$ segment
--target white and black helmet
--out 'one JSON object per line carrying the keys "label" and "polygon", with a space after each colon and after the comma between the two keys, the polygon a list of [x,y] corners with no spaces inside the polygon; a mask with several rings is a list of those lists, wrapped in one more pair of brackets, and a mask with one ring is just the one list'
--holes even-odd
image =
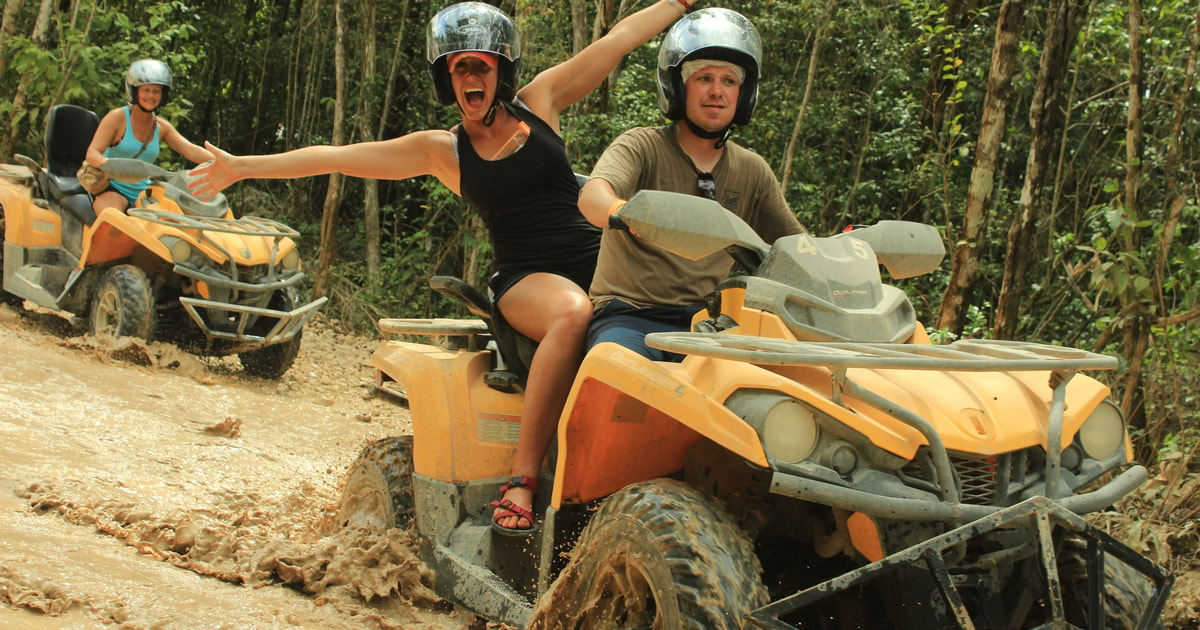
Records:
{"label": "white and black helmet", "polygon": [[143,59],[131,63],[124,80],[127,95],[130,105],[137,104],[137,95],[138,87],[149,84],[162,86],[162,98],[159,105],[160,108],[169,102],[172,85],[172,74],[168,66],[163,62],[153,59]]}
{"label": "white and black helmet", "polygon": [[450,80],[447,58],[453,53],[471,51],[494,53],[498,56],[498,77],[496,101],[511,102],[515,97],[521,60],[521,45],[519,35],[512,19],[497,7],[481,2],[460,2],[443,9],[432,18],[427,29],[427,53],[428,69],[437,100],[444,105],[454,104],[456,100]]}
{"label": "white and black helmet", "polygon": [[678,20],[667,33],[661,46],[658,60],[657,77],[660,110],[671,120],[681,120],[685,114],[684,92],[681,67],[684,62],[696,59],[727,61],[743,68],[745,72],[733,124],[744,125],[749,122],[756,105],[761,68],[762,44],[756,29],[749,20],[737,12],[722,8],[706,8],[691,13]]}

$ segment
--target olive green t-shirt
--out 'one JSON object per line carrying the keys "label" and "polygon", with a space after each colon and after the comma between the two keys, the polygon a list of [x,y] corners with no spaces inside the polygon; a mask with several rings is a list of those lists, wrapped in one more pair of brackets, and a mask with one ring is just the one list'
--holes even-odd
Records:
{"label": "olive green t-shirt", "polygon": [[[655,306],[702,305],[704,297],[731,271],[733,259],[723,251],[697,261],[691,261],[667,252],[621,230],[604,229],[597,265],[589,293],[597,310],[615,297],[637,308]],[[698,170],[676,141],[674,125],[655,128],[636,128],[622,134],[605,150],[590,176],[607,181],[621,198],[628,199],[640,190],[656,190],[699,195]],[[725,208],[742,218],[769,244],[780,237],[804,231],[787,204],[773,173],[762,157],[729,141],[722,156],[712,172],[716,187],[716,200]]]}

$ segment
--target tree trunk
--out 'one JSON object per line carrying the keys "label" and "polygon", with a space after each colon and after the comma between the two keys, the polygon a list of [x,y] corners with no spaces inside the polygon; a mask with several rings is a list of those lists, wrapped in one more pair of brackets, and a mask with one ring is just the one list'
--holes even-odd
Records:
{"label": "tree trunk", "polygon": [[[362,70],[358,100],[358,131],[363,141],[374,140],[373,121],[377,115],[374,109],[374,100],[369,92],[375,90],[376,74],[376,0],[361,0],[360,7],[362,18],[360,33],[362,53],[360,62]],[[379,181],[374,179],[364,179],[364,214],[367,275],[371,278],[377,277],[381,267],[381,234],[379,192]]]}
{"label": "tree trunk", "polygon": [[[28,85],[30,81],[30,73],[26,73],[20,81],[12,102],[13,111],[9,126],[9,134],[0,137],[0,156],[7,156],[12,154],[19,135],[24,128],[21,122],[32,123],[37,122],[28,119],[22,120],[26,112],[28,96]],[[42,49],[46,43],[52,16],[57,4],[54,0],[42,0],[38,16],[30,39],[35,45]]]}
{"label": "tree trunk", "polygon": [[939,307],[937,327],[957,335],[962,333],[967,307],[968,293],[978,274],[983,235],[994,191],[997,162],[1001,149],[1020,36],[1024,20],[1025,0],[1004,0],[1001,6],[992,58],[975,162],[972,170],[966,203],[962,233],[953,245],[951,276]]}
{"label": "tree trunk", "polygon": [[402,56],[404,37],[404,33],[407,28],[407,19],[409,10],[410,0],[403,0],[400,13],[401,19],[396,29],[397,33],[391,59],[384,99],[379,118],[377,130],[374,136],[375,140],[383,140],[390,118],[392,104],[392,96],[395,91],[395,85],[402,68]]}
{"label": "tree trunk", "polygon": [[[1128,21],[1130,48],[1126,148],[1125,211],[1130,220],[1136,222],[1141,213],[1139,199],[1140,164],[1144,139],[1142,121],[1143,67],[1142,41],[1143,14],[1141,0],[1131,0],[1129,4]],[[1122,346],[1128,366],[1122,378],[1124,385],[1121,406],[1129,427],[1146,429],[1143,380],[1144,353],[1149,346],[1152,314],[1141,304],[1136,304],[1134,308],[1128,309],[1129,318],[1124,324]],[[1140,246],[1136,230],[1129,230],[1124,247],[1126,252],[1137,253]]]}
{"label": "tree trunk", "polygon": [[832,21],[837,6],[835,2],[824,16],[813,37],[812,46],[804,91],[790,138],[786,148],[783,161],[784,169],[780,178],[782,190],[787,191],[791,177],[795,152],[815,82],[815,77],[819,62],[819,56],[825,33]]}
{"label": "tree trunk", "polygon": [[7,68],[7,56],[5,53],[5,46],[9,38],[16,32],[17,24],[17,18],[24,5],[24,0],[6,0],[2,20],[0,23],[0,81],[4,78]]}
{"label": "tree trunk", "polygon": [[572,56],[578,53],[589,44],[587,37],[587,0],[571,0],[572,48]]}
{"label": "tree trunk", "polygon": [[1034,249],[1037,208],[1045,206],[1042,197],[1043,185],[1048,173],[1048,165],[1062,121],[1061,108],[1066,69],[1088,10],[1088,0],[1052,0],[1043,44],[1039,72],[1029,115],[1031,144],[1027,159],[1023,188],[1016,213],[1008,233],[1000,296],[998,300],[994,333],[995,339],[1013,339],[1017,331],[1024,281],[1030,254]]}
{"label": "tree trunk", "polygon": [[[1164,181],[1166,192],[1164,203],[1168,210],[1163,223],[1153,268],[1154,286],[1163,287],[1167,280],[1170,257],[1189,195],[1183,183],[1191,179],[1191,173],[1184,165],[1183,128],[1189,117],[1194,115],[1195,105],[1191,102],[1196,86],[1198,58],[1200,54],[1200,9],[1194,19],[1184,76],[1174,104],[1164,167]],[[1122,408],[1126,413],[1137,412],[1132,416],[1148,433],[1143,443],[1149,448],[1161,444],[1168,427],[1148,426],[1143,408],[1145,393],[1141,377],[1142,355],[1133,356],[1127,351],[1126,358],[1130,365],[1129,372],[1134,372],[1135,364],[1138,369],[1136,382],[1127,378],[1125,394],[1122,400]],[[1165,316],[1169,311],[1169,306],[1161,293],[1158,298],[1157,316]],[[1175,324],[1159,321],[1152,325],[1168,329]],[[1176,406],[1183,409],[1187,402],[1177,401]],[[1154,329],[1148,325],[1147,337]]]}
{"label": "tree trunk", "polygon": [[[339,172],[330,175],[323,207],[319,266],[314,284],[313,296],[319,297],[327,294],[331,280],[332,264],[336,254],[336,244],[337,212],[341,186],[343,177]],[[344,143],[344,124],[347,95],[346,66],[346,30],[344,16],[344,0],[334,0],[336,33],[335,42],[335,97],[333,126],[331,144],[340,145]]]}

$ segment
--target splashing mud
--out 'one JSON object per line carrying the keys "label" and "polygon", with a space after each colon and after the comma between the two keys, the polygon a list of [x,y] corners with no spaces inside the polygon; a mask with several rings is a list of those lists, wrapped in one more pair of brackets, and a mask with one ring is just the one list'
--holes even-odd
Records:
{"label": "splashing mud", "polygon": [[[364,364],[377,341],[343,335],[321,320],[310,323],[296,365],[277,382],[244,377],[236,359],[198,358],[169,345],[136,343],[99,344],[56,315],[25,311],[0,304],[0,627],[27,630],[273,628],[502,630],[440,600],[428,589],[432,579],[405,531],[334,530],[331,523],[345,473],[366,442],[412,431],[406,410],[371,393],[373,374]],[[1104,527],[1124,540],[1144,540],[1147,553],[1176,571],[1178,578],[1164,617],[1167,628],[1200,629],[1200,519],[1200,483],[1193,469],[1178,486],[1151,484]],[[1152,517],[1167,488],[1173,488],[1182,527]],[[573,602],[555,600],[553,591],[541,605],[561,612]]]}
{"label": "splashing mud", "polygon": [[277,382],[243,377],[235,359],[201,359],[164,344],[122,343],[108,347],[80,334],[59,317],[0,306],[0,551],[0,627],[46,628],[287,628],[466,628],[477,623],[473,615],[457,612],[428,589],[432,577],[419,559],[408,531],[334,530],[332,522],[343,476],[364,442],[410,431],[406,411],[371,395],[371,372],[364,364],[376,342],[343,336],[317,322],[309,326],[297,365]]}

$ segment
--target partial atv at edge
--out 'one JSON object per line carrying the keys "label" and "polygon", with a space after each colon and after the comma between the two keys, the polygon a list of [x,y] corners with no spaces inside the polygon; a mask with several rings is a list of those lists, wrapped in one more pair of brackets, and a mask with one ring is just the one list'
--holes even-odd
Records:
{"label": "partial atv at edge", "polygon": [[247,374],[264,378],[278,378],[290,368],[299,350],[303,326],[327,299],[303,302],[299,290],[304,277],[296,241],[300,233],[279,222],[256,217],[235,217],[223,194],[207,203],[189,194],[186,172],[170,173],[140,160],[110,159],[102,168],[111,178],[127,181],[151,180],[148,188],[125,213],[112,207],[97,213],[75,176],[99,120],[94,113],[73,105],[52,107],[47,119],[45,167],[26,156],[14,156],[20,164],[0,166],[0,206],[4,214],[3,284],[0,295],[13,304],[24,300],[86,320],[92,333],[107,338],[132,337],[176,343],[189,352],[210,356],[238,355]]}

